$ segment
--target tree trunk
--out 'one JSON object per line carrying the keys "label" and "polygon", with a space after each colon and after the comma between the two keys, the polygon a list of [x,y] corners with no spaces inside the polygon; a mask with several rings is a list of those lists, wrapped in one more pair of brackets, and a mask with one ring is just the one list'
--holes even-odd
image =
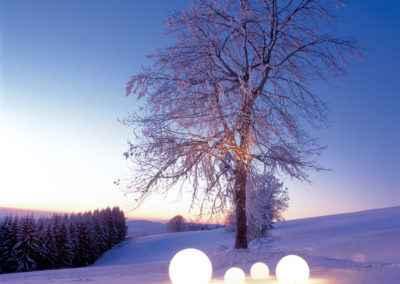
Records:
{"label": "tree trunk", "polygon": [[239,166],[235,173],[235,188],[236,222],[236,233],[235,248],[237,249],[244,248],[248,248],[247,237],[247,230],[246,207],[246,189],[247,173],[245,168],[244,163],[239,163]]}

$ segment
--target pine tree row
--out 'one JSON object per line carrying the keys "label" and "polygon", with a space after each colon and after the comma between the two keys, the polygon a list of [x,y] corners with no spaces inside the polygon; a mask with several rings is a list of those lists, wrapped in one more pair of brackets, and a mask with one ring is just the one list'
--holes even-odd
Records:
{"label": "pine tree row", "polygon": [[48,269],[86,266],[92,264],[105,252],[124,239],[127,231],[124,214],[125,213],[117,207],[76,214],[54,215],[49,218],[35,219],[32,215],[24,217],[8,216],[0,223],[0,273],[4,273]]}

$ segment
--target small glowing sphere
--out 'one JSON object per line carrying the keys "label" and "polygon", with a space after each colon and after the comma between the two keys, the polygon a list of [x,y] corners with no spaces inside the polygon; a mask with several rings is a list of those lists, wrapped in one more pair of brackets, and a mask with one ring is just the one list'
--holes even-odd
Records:
{"label": "small glowing sphere", "polygon": [[169,273],[170,279],[173,284],[186,284],[190,283],[197,284],[207,284],[211,280],[212,274],[212,266],[210,261],[206,254],[199,250],[191,248],[179,251],[172,259],[169,266]]}
{"label": "small glowing sphere", "polygon": [[282,258],[278,263],[276,269],[276,276],[279,282],[283,283],[292,284],[307,283],[309,278],[310,271],[307,262],[302,258],[298,256],[294,255],[289,255]]}
{"label": "small glowing sphere", "polygon": [[237,267],[233,267],[229,269],[225,272],[224,279],[225,283],[232,284],[244,284],[246,279],[246,278],[245,274],[243,270]]}
{"label": "small glowing sphere", "polygon": [[267,279],[269,276],[269,269],[267,265],[261,262],[258,262],[253,264],[250,270],[250,274],[253,280],[254,279]]}

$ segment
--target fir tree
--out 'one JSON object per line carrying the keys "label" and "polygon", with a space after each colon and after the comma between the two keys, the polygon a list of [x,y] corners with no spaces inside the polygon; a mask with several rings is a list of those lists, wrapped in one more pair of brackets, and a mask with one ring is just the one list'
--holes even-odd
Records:
{"label": "fir tree", "polygon": [[18,242],[14,245],[13,249],[13,253],[15,258],[17,262],[17,266],[16,271],[31,271],[37,267],[37,260],[39,255],[40,247],[40,242],[38,237],[38,233],[33,215],[28,217],[25,217],[20,220],[20,225],[18,231],[17,238]]}
{"label": "fir tree", "polygon": [[124,214],[118,207],[88,212],[61,216],[56,214],[50,218],[41,218],[36,222],[33,216],[25,217],[21,219],[17,217],[6,217],[0,224],[0,273],[23,271],[28,271],[36,269],[48,269],[77,266],[86,266],[95,262],[104,252],[124,239],[127,231]]}
{"label": "fir tree", "polygon": [[0,226],[0,273],[5,273],[10,272],[10,268],[8,262],[8,261],[11,257],[12,245],[12,238],[11,223],[8,216],[2,221],[2,222]]}
{"label": "fir tree", "polygon": [[58,254],[57,267],[70,267],[72,266],[74,254],[72,250],[72,243],[69,232],[65,223],[62,223],[60,229],[55,237],[56,246],[58,250]]}

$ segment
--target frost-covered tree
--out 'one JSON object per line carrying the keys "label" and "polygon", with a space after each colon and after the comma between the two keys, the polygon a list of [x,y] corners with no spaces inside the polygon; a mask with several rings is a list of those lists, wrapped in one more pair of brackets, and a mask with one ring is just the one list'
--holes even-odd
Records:
{"label": "frost-covered tree", "polygon": [[0,224],[0,273],[4,273],[5,271],[4,265],[5,261],[4,255],[7,253],[8,249],[9,237],[8,239],[9,229],[7,225],[4,221],[1,221]]}
{"label": "frost-covered tree", "polygon": [[53,269],[57,267],[58,257],[58,250],[56,245],[55,236],[53,228],[52,220],[49,220],[45,233],[45,242],[46,254],[42,264],[48,269]]}
{"label": "frost-covered tree", "polygon": [[56,214],[50,218],[41,218],[36,221],[31,215],[23,218],[13,217],[6,217],[0,224],[0,273],[27,271],[38,269],[48,269],[61,268],[75,266],[85,266],[94,263],[106,250],[115,245],[124,239],[126,234],[126,227],[124,213],[117,207],[100,210],[96,210],[95,213],[89,212],[61,216]]}
{"label": "frost-covered tree", "polygon": [[16,252],[14,248],[18,243],[19,242],[18,238],[20,227],[20,218],[17,216],[13,216],[15,217],[8,219],[10,220],[11,236],[10,234],[11,240],[10,238],[11,243],[11,247],[10,256],[7,261],[7,266],[9,267],[9,271],[12,272],[16,271],[18,266],[18,261],[16,257]]}
{"label": "frost-covered tree", "polygon": [[14,265],[14,261],[11,261],[12,255],[12,249],[13,245],[16,241],[16,236],[13,235],[11,227],[11,217],[8,216],[1,222],[0,227],[0,273],[4,273],[11,272],[13,269]]}
{"label": "frost-covered tree", "polygon": [[90,230],[86,221],[87,220],[81,219],[77,224],[77,236],[78,234],[79,245],[76,249],[77,262],[77,266],[86,266],[90,264],[91,264],[91,258],[92,260],[91,253],[92,255],[91,246],[91,241],[89,236],[90,234]]}
{"label": "frost-covered tree", "polygon": [[38,232],[36,229],[36,224],[35,220],[32,216],[28,216],[20,219],[18,231],[17,236],[17,243],[13,247],[13,256],[17,263],[16,271],[28,271],[36,269],[37,265],[37,260],[39,259],[40,251],[40,240],[38,236]]}
{"label": "frost-covered tree", "polygon": [[58,233],[55,237],[56,246],[58,249],[58,262],[57,266],[60,267],[71,267],[73,262],[74,253],[72,249],[73,248],[72,243],[72,241],[70,237],[70,233],[68,229],[67,224],[63,222]]}
{"label": "frost-covered tree", "polygon": [[117,240],[116,238],[117,243],[118,243],[124,240],[127,233],[127,227],[125,221],[125,216],[123,211],[118,207],[114,207],[112,210],[113,213],[115,226],[117,234]]}
{"label": "frost-covered tree", "polygon": [[186,222],[184,217],[180,215],[175,215],[166,225],[166,232],[170,233],[175,232],[181,232],[185,231],[186,226]]}
{"label": "frost-covered tree", "polygon": [[91,231],[90,233],[92,237],[94,254],[96,257],[96,259],[101,256],[102,253],[107,250],[107,248],[105,234],[104,228],[101,217],[101,214],[99,210],[95,210],[93,213],[93,223],[91,226]]}
{"label": "frost-covered tree", "polygon": [[[79,262],[78,248],[80,247],[79,238],[79,233],[77,227],[76,217],[74,214],[72,218],[71,216],[71,220],[68,226],[70,234],[71,242],[71,246],[73,250],[74,254],[72,262],[72,266],[75,267],[79,266],[78,262]],[[104,251],[106,250],[105,248]]]}
{"label": "frost-covered tree", "polygon": [[107,245],[108,249],[111,249],[113,246],[116,240],[117,236],[115,235],[114,226],[114,219],[113,217],[111,208],[107,207],[104,212],[103,214],[104,214],[103,220],[105,227],[106,238],[107,240]]}
{"label": "frost-covered tree", "polygon": [[[283,187],[283,184],[278,179],[271,175],[263,175],[257,174],[249,180],[246,189],[247,198],[246,201],[247,212],[246,210],[247,224],[247,237],[249,241],[257,238],[266,237],[268,231],[272,228],[272,224],[275,222],[284,220],[282,214],[287,208],[289,199],[287,189]],[[228,219],[228,229],[232,230],[236,230],[236,221],[235,210],[230,212]]]}
{"label": "frost-covered tree", "polygon": [[[39,238],[40,248],[37,263],[37,269],[42,270],[40,269],[45,269],[50,267],[54,267],[54,261],[49,257],[50,251],[48,247],[48,232],[47,230],[49,225],[49,221],[48,218],[39,218],[37,222],[38,238]],[[51,228],[49,228],[49,231],[51,231]]]}
{"label": "frost-covered tree", "polygon": [[233,166],[226,164],[234,174],[234,196],[237,220],[235,248],[246,248],[246,187],[250,167],[266,168],[269,173],[280,172],[300,180],[307,180],[309,170],[322,168],[317,164],[317,158],[323,148],[308,129],[324,125],[326,115],[324,103],[311,87],[316,80],[325,80],[328,74],[343,74],[347,56],[357,54],[358,45],[353,41],[336,37],[332,28],[335,19],[334,11],[344,0],[196,0],[185,10],[173,13],[167,21],[166,34],[175,39],[174,43],[150,56],[153,64],[132,77],[127,86],[127,94],[136,94],[138,99],[145,97],[145,108],[124,120],[136,130],[136,136],[125,155],[133,162],[132,175],[117,181],[127,193],[131,193],[139,206],[153,192],[165,193],[171,190],[183,190],[188,180],[191,184],[192,205],[210,204],[210,214],[226,209],[227,193],[223,174],[216,169],[229,151],[233,155]]}
{"label": "frost-covered tree", "polygon": [[54,254],[56,262],[55,263],[55,267],[61,267],[61,263],[60,252],[62,249],[62,243],[61,239],[63,238],[60,233],[62,219],[60,215],[56,214],[52,216],[51,221],[51,227],[52,231],[51,238],[52,242],[54,242]]}

